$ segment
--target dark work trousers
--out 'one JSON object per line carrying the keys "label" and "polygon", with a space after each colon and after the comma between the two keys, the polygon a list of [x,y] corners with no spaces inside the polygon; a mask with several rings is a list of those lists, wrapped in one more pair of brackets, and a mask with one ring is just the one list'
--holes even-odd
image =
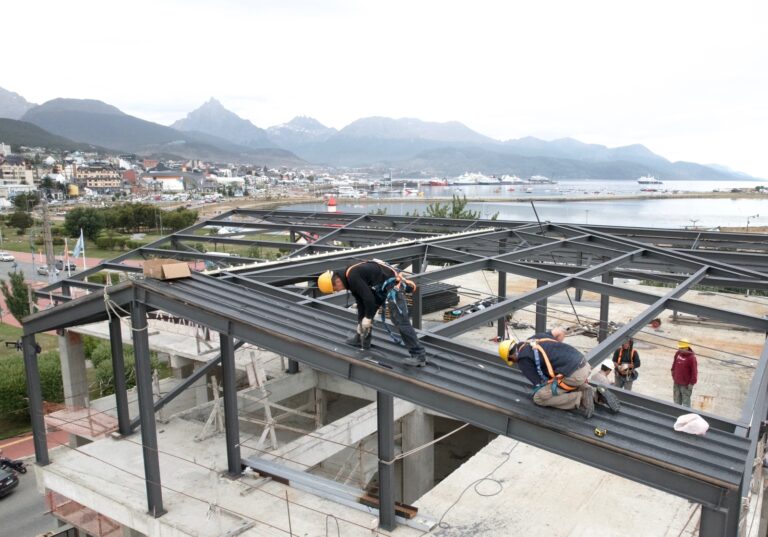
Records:
{"label": "dark work trousers", "polygon": [[419,341],[416,333],[410,321],[404,292],[396,292],[396,297],[394,305],[389,302],[391,318],[393,323],[399,332],[404,344],[409,350],[410,354],[415,357],[423,357],[426,352],[424,348]]}

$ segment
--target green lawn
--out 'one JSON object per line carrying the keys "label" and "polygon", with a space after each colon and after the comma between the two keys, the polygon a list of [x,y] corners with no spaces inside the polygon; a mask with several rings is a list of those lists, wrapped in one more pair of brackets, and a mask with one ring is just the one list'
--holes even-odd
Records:
{"label": "green lawn", "polygon": [[[21,352],[12,347],[6,346],[5,342],[15,342],[22,337],[22,329],[5,324],[0,324],[0,360],[12,356],[20,356]],[[51,335],[43,333],[36,335],[36,340],[42,348],[43,352],[55,350],[58,351],[58,337]]]}

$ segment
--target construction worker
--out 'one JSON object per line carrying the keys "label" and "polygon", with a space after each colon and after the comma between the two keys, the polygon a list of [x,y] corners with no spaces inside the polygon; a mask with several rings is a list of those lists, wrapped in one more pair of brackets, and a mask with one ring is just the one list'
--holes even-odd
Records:
{"label": "construction worker", "polygon": [[327,271],[318,278],[318,289],[324,293],[346,290],[350,291],[357,303],[358,321],[357,331],[346,343],[366,349],[370,349],[373,318],[379,309],[388,304],[392,321],[400,335],[400,339],[390,332],[385,320],[385,312],[386,308],[382,309],[382,321],[393,340],[404,345],[409,350],[410,356],[403,361],[406,366],[422,367],[427,364],[425,349],[420,343],[409,318],[405,294],[415,291],[415,284],[402,277],[398,270],[381,261],[371,260],[354,264],[342,271]]}
{"label": "construction worker", "polygon": [[674,357],[671,372],[673,380],[673,394],[674,402],[683,406],[690,407],[693,386],[697,383],[698,368],[697,367],[697,358],[689,343],[685,338],[678,341],[678,349]]}
{"label": "construction worker", "polygon": [[591,418],[596,401],[606,403],[612,411],[617,412],[620,405],[619,400],[602,385],[598,391],[587,383],[591,368],[583,355],[575,348],[550,337],[539,338],[535,336],[529,340],[520,342],[513,338],[503,341],[499,345],[499,356],[509,365],[516,363],[521,372],[533,385],[533,400],[536,405],[566,410],[571,409],[579,409],[586,418]]}
{"label": "construction worker", "polygon": [[597,385],[610,385],[608,378],[611,372],[614,371],[614,362],[610,359],[605,359],[600,365],[598,369],[597,366],[590,377],[590,383]]}
{"label": "construction worker", "polygon": [[640,367],[641,363],[639,354],[634,348],[634,340],[630,338],[623,342],[622,346],[614,352],[612,360],[615,368],[614,373],[614,382],[615,386],[631,391],[633,383],[638,378],[639,374],[636,370]]}

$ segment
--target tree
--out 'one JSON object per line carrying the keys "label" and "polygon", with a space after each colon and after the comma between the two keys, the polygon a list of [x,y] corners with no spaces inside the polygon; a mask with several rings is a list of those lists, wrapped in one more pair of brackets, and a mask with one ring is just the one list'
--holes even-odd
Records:
{"label": "tree", "polygon": [[[28,286],[25,282],[23,272],[21,271],[14,271],[9,273],[9,282],[0,278],[0,289],[3,295],[8,309],[19,322],[30,313],[29,295]],[[33,300],[36,304],[36,299],[33,294]]]}
{"label": "tree", "polygon": [[36,206],[40,201],[39,197],[37,193],[23,193],[16,195],[13,199],[13,203],[18,211],[28,211],[32,207]]}
{"label": "tree", "polygon": [[[21,356],[12,356],[0,361],[0,416],[12,422],[19,423],[28,421],[28,409],[29,405],[23,359]],[[37,361],[40,377],[42,394],[44,401],[57,402],[63,402],[63,385],[61,373],[61,367],[58,352],[50,351],[39,355]]]}
{"label": "tree", "polygon": [[34,221],[33,217],[27,212],[18,210],[12,213],[8,219],[8,225],[23,230],[25,230],[33,225]]}
{"label": "tree", "polygon": [[98,236],[100,231],[105,227],[105,218],[103,212],[94,208],[85,207],[81,208],[77,208],[68,212],[65,218],[64,227],[67,233],[71,237],[75,237],[79,236],[81,228],[86,237],[93,240]]}
{"label": "tree", "polygon": [[475,220],[480,218],[480,212],[466,209],[468,202],[466,195],[462,198],[454,194],[450,204],[442,204],[438,202],[428,205],[426,212],[426,216],[430,217],[439,218],[468,219]]}

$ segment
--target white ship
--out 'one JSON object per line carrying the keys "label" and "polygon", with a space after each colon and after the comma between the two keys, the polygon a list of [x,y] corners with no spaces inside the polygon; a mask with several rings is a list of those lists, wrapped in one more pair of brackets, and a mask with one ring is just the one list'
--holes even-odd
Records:
{"label": "white ship", "polygon": [[530,178],[529,183],[534,184],[556,184],[556,182],[552,180],[545,176],[539,175],[535,175]]}
{"label": "white ship", "polygon": [[659,185],[664,183],[660,180],[659,180],[652,176],[642,176],[644,177],[640,177],[637,181],[638,184],[646,184]]}

